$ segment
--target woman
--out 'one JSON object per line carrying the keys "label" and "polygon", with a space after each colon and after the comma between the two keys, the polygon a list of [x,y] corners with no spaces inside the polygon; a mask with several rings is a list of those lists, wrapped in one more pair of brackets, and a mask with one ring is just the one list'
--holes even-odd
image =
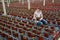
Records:
{"label": "woman", "polygon": [[37,25],[38,26],[42,25],[42,24],[46,25],[47,23],[47,21],[43,19],[43,17],[42,10],[37,9],[34,13],[33,19]]}

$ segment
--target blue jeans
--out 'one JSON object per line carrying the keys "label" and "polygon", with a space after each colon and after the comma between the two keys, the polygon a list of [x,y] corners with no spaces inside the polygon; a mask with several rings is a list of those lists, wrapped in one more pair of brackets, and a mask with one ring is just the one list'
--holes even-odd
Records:
{"label": "blue jeans", "polygon": [[43,25],[47,25],[47,21],[43,19],[44,20],[40,20],[37,24],[37,26],[39,26],[45,24]]}

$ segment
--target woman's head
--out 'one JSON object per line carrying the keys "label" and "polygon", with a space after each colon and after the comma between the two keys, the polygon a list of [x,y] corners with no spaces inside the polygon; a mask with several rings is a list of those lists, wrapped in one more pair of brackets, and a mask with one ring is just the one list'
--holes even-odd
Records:
{"label": "woman's head", "polygon": [[39,12],[41,10],[37,9],[36,8],[36,12]]}
{"label": "woman's head", "polygon": [[43,11],[37,8],[36,10],[37,12],[41,12]]}

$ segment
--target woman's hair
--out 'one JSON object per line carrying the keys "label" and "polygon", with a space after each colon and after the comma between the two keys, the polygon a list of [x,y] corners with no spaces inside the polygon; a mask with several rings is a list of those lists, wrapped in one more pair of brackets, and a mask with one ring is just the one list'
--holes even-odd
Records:
{"label": "woman's hair", "polygon": [[40,17],[36,17],[36,20],[39,21],[40,19]]}

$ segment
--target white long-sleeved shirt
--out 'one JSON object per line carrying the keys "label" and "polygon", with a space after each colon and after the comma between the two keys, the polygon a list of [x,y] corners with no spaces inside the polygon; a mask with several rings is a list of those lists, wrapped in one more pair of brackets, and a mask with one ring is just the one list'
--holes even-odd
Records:
{"label": "white long-sleeved shirt", "polygon": [[41,19],[42,21],[43,17],[42,11],[39,11],[38,13],[37,9],[34,13],[33,20],[34,18],[36,22],[39,22],[35,19],[38,17],[40,17],[40,21]]}

